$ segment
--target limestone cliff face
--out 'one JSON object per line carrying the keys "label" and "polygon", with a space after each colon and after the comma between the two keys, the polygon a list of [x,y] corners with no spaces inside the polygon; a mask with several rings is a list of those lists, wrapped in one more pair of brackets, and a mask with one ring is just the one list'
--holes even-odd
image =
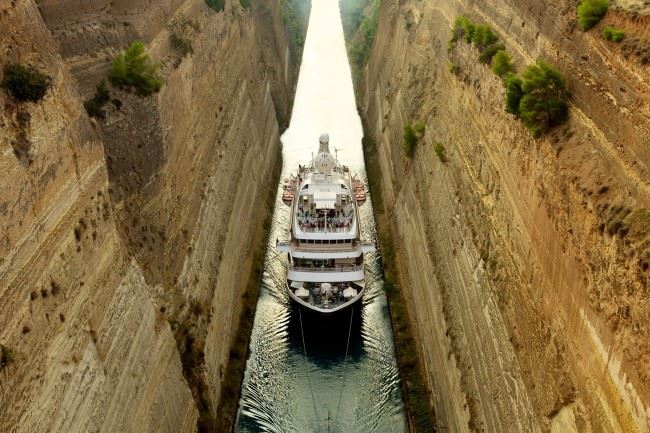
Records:
{"label": "limestone cliff face", "polygon": [[[585,34],[575,24],[575,2],[467,1],[382,1],[378,32],[364,75],[362,111],[376,147],[375,157],[382,172],[383,194],[395,239],[403,289],[410,303],[439,425],[450,431],[521,432],[647,432],[649,428],[650,384],[648,233],[650,226],[649,141],[650,137],[648,69],[638,55],[624,56],[624,51],[600,38],[598,29]],[[500,80],[478,61],[477,49],[461,42],[451,53],[446,52],[453,22],[460,14],[492,26],[517,60],[519,70],[541,55],[555,64],[566,74],[573,97],[569,123],[536,140],[519,122],[504,111],[504,90]],[[621,25],[643,46],[645,16],[629,13],[624,4],[609,13],[603,22]],[[403,124],[423,120],[427,130],[412,159],[405,157],[402,147]],[[434,152],[434,142],[444,145],[449,161],[444,165]],[[458,67],[457,75],[449,72],[450,61]]]}
{"label": "limestone cliff face", "polygon": [[[4,6],[0,16],[2,61],[26,61],[41,68],[52,77],[52,87],[42,102],[17,104],[2,92],[0,98],[1,147],[0,215],[2,223],[0,257],[0,341],[11,351],[13,360],[0,370],[0,431],[58,431],[63,432],[112,431],[192,431],[196,423],[197,411],[189,389],[183,377],[176,345],[169,326],[160,316],[137,264],[132,261],[118,234],[108,190],[108,179],[102,143],[86,116],[73,80],[57,53],[56,44],[47,30],[33,1]],[[15,149],[19,142],[26,151],[21,159]]]}
{"label": "limestone cliff face", "polygon": [[[279,157],[279,123],[288,119],[296,65],[280,15],[280,2],[266,2],[246,10],[233,0],[219,14],[206,6],[203,0],[105,2],[53,1],[17,1],[0,6],[1,63],[18,62],[33,64],[52,77],[52,87],[40,103],[18,103],[0,90],[0,334],[0,343],[11,351],[13,360],[0,369],[0,431],[123,432],[188,432],[196,430],[198,413],[196,399],[210,395],[206,410],[216,411],[221,381],[240,311],[240,301],[251,267],[252,252],[263,247],[264,199],[276,182],[273,172]],[[160,93],[145,99],[111,88],[111,97],[121,103],[111,104],[105,120],[90,120],[81,103],[90,98],[116,52],[136,38],[144,41],[152,58],[161,61],[165,84]],[[192,52],[184,56],[169,42],[174,31],[191,40]],[[201,356],[189,367],[179,354],[188,348]],[[204,395],[196,395],[197,384],[185,381],[191,366],[193,379],[199,378]]]}

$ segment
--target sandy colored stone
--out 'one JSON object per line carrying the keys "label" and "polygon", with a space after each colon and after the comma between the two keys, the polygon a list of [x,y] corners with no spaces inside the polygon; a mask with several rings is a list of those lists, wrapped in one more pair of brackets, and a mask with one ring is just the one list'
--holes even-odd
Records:
{"label": "sandy colored stone", "polygon": [[[620,47],[603,42],[598,31],[580,33],[575,23],[575,2],[456,1],[450,2],[383,1],[376,38],[365,73],[363,109],[371,137],[378,143],[377,156],[382,173],[382,188],[394,234],[401,283],[414,320],[439,425],[450,431],[521,432],[548,432],[569,421],[569,408],[578,432],[647,432],[649,427],[648,273],[643,256],[649,238],[644,212],[650,205],[649,165],[648,70],[634,57],[625,58]],[[488,68],[479,63],[476,49],[460,41],[450,55],[446,51],[454,19],[461,14],[494,27],[521,69],[541,55],[556,65],[567,77],[573,98],[569,122],[542,139],[533,139],[528,131],[504,110],[503,84]],[[421,120],[426,123],[426,134],[410,161],[402,151],[402,125]],[[445,147],[449,162],[442,165],[432,147],[438,141]],[[638,19],[619,11],[603,21],[630,19],[630,30]],[[629,228],[627,233],[611,231],[617,221]],[[459,67],[455,75],[448,70],[450,61]]]}

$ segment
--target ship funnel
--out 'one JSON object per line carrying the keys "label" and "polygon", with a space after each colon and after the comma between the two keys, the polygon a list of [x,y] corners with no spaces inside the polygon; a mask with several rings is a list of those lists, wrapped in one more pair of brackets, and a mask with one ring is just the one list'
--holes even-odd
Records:
{"label": "ship funnel", "polygon": [[329,175],[332,171],[336,163],[334,158],[329,151],[329,135],[325,133],[319,137],[319,142],[320,146],[318,155],[314,159],[314,165],[316,169],[319,173]]}
{"label": "ship funnel", "polygon": [[319,137],[320,148],[319,149],[319,153],[324,152],[329,152],[329,136],[326,132]]}

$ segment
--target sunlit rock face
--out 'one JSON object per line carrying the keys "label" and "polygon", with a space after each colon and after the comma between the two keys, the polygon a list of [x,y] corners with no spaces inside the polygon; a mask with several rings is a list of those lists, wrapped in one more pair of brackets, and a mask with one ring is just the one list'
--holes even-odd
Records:
{"label": "sunlit rock face", "polygon": [[[363,111],[369,134],[376,143],[376,161],[380,170],[384,201],[388,207],[404,289],[412,309],[439,424],[451,431],[515,432],[566,431],[591,432],[648,432],[650,396],[650,356],[647,251],[650,203],[650,164],[647,69],[638,55],[625,56],[625,47],[602,41],[599,28],[610,23],[621,27],[642,47],[648,18],[638,4],[613,5],[603,22],[590,33],[579,32],[575,20],[575,2],[455,1],[440,2],[384,0],[369,61],[363,72]],[[572,96],[569,122],[537,140],[517,120],[505,112],[503,82],[478,60],[478,49],[460,41],[448,52],[454,18],[462,14],[492,27],[522,70],[540,56],[555,64],[566,77]],[[405,156],[402,145],[404,124],[424,121],[426,129],[412,159]],[[441,144],[449,161],[442,163],[433,145]]]}
{"label": "sunlit rock face", "polygon": [[[39,103],[19,103],[0,90],[0,338],[3,360],[0,370],[0,431],[121,432],[195,432],[199,413],[196,392],[198,381],[209,396],[209,410],[216,411],[231,340],[239,319],[241,298],[251,266],[250,253],[264,247],[262,222],[270,210],[249,205],[263,201],[275,182],[273,168],[280,157],[279,121],[286,123],[293,91],[295,62],[280,15],[280,2],[271,2],[260,8],[243,9],[238,1],[226,2],[225,11],[217,13],[198,0],[147,2],[28,1],[0,4],[0,67],[13,62],[28,63],[51,77],[51,88]],[[144,99],[110,86],[111,99],[120,101],[107,104],[105,119],[89,119],[82,103],[92,97],[116,53],[135,39],[143,40],[152,59],[161,62],[165,83],[160,92]],[[192,53],[181,57],[169,40],[179,23],[191,23]],[[179,349],[185,348],[189,335],[202,357],[189,384]]]}

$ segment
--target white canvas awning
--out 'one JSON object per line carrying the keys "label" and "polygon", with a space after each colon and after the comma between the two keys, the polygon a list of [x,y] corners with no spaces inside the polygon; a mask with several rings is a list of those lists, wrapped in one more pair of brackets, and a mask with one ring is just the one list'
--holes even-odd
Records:
{"label": "white canvas awning", "polygon": [[293,288],[298,289],[303,287],[304,283],[305,282],[299,281],[292,281],[290,287]]}
{"label": "white canvas awning", "polygon": [[331,209],[335,207],[336,201],[336,192],[326,191],[320,191],[314,194],[314,199],[316,206],[316,208],[321,209]]}
{"label": "white canvas awning", "polygon": [[358,281],[354,281],[355,284],[362,288],[366,287],[365,286],[365,280],[360,280]]}

